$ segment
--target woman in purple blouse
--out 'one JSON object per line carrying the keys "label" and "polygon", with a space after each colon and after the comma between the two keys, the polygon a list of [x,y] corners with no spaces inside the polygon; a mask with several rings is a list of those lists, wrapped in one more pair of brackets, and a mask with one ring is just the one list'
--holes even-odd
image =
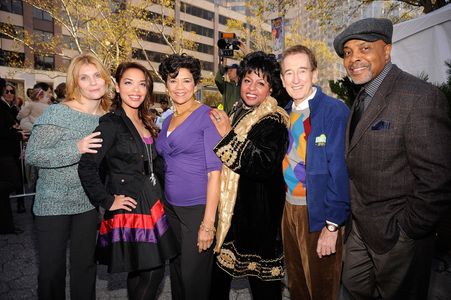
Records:
{"label": "woman in purple blouse", "polygon": [[181,255],[171,262],[171,286],[173,299],[208,299],[209,295],[213,257],[212,245],[215,232],[216,211],[219,198],[221,162],[213,151],[214,146],[218,143],[221,138],[209,116],[210,108],[194,99],[195,88],[200,78],[200,64],[199,60],[185,54],[179,55],[174,54],[163,60],[159,67],[159,72],[166,84],[168,94],[172,100],[175,110],[164,122],[157,141],[157,150],[164,158],[166,163],[165,174],[165,191],[167,203],[167,216],[180,247]]}

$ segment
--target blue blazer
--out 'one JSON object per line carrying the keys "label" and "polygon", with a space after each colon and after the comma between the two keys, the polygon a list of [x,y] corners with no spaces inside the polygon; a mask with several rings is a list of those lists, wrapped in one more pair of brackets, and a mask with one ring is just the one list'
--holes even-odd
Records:
{"label": "blue blazer", "polygon": [[[340,225],[344,224],[350,211],[349,185],[347,168],[345,162],[345,137],[347,121],[350,113],[348,108],[343,102],[324,94],[320,88],[316,86],[317,90],[315,97],[309,101],[311,129],[307,142],[306,163],[307,204],[309,219],[309,228],[311,232],[321,231],[326,224],[326,220],[334,223]],[[288,113],[291,113],[292,101],[290,101],[285,108]]]}

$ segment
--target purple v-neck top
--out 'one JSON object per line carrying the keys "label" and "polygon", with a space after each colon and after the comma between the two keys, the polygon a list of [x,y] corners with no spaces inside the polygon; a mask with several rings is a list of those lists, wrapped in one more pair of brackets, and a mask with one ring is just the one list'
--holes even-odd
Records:
{"label": "purple v-neck top", "polygon": [[206,204],[207,183],[208,179],[207,174],[212,171],[221,169],[222,163],[213,151],[214,146],[221,140],[221,138],[209,116],[210,107],[202,105],[190,114],[182,124],[181,124],[167,136],[168,127],[173,115],[166,118],[163,124],[156,143],[157,152],[164,157],[166,163],[165,174],[165,191],[166,197],[169,203],[176,206],[189,206],[202,204]]}

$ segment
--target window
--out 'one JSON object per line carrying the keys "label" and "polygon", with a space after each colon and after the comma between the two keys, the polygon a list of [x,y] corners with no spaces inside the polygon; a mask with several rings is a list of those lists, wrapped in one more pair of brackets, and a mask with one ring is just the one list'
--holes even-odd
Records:
{"label": "window", "polygon": [[77,46],[73,37],[65,35],[63,35],[63,47],[67,48],[68,49],[76,50],[77,48]]}
{"label": "window", "polygon": [[121,11],[122,10],[126,9],[126,4],[124,0],[114,0],[110,1],[110,6],[113,13],[117,13]]}
{"label": "window", "polygon": [[35,37],[44,42],[49,42],[51,41],[53,37],[53,33],[51,32],[44,31],[38,30],[34,29],[36,30],[33,30],[33,35],[34,33]]}
{"label": "window", "polygon": [[143,40],[145,41],[157,43],[166,45],[166,42],[161,34],[141,29],[138,32],[138,37]]}
{"label": "window", "polygon": [[0,0],[0,10],[5,11],[12,13],[21,15],[23,14],[23,10],[22,1],[18,0]]}
{"label": "window", "polygon": [[49,13],[45,11],[38,9],[34,7],[33,8],[33,17],[34,19],[38,19],[48,21],[53,21],[53,19]]}
{"label": "window", "polygon": [[[0,23],[0,29],[1,27],[3,31],[8,33],[13,36],[20,38],[18,39],[23,39],[24,35],[24,32],[23,27],[10,24],[2,23]],[[0,38],[8,39],[12,39],[11,37],[5,34],[1,33],[0,34]]]}
{"label": "window", "polygon": [[214,17],[214,13],[210,11],[205,10],[201,8],[187,4],[188,3],[181,2],[181,6],[180,11],[197,17],[202,18],[207,20],[212,21]]}
{"label": "window", "polygon": [[161,16],[162,18],[161,14],[147,10],[142,10],[142,19],[147,20],[153,20],[155,21],[160,20]]}
{"label": "window", "polygon": [[214,34],[214,33],[213,29],[208,28],[195,24],[187,22],[184,22],[183,25],[184,30],[188,32],[194,32],[197,34],[208,37],[213,38]]}
{"label": "window", "polygon": [[200,43],[198,43],[197,50],[199,52],[205,53],[208,54],[214,54],[214,48],[213,46]]}
{"label": "window", "polygon": [[65,72],[67,72],[67,70],[70,64],[71,60],[69,59],[63,58],[61,64],[60,71]]}
{"label": "window", "polygon": [[219,23],[223,25],[227,25],[227,22],[228,18],[226,16],[220,15],[219,16]]}
{"label": "window", "polygon": [[19,67],[23,67],[25,59],[25,55],[26,54],[17,52],[2,50],[4,49],[0,49],[0,66]]}
{"label": "window", "polygon": [[214,69],[213,63],[212,62],[202,61],[201,59],[200,63],[201,65],[201,69],[205,71],[213,71]]}
{"label": "window", "polygon": [[133,52],[133,58],[136,59],[142,60],[146,60],[146,56],[145,55],[146,53],[149,60],[155,62],[159,62],[163,59],[166,54],[158,52],[147,50],[146,49],[144,54],[144,49],[137,49],[135,48]]}
{"label": "window", "polygon": [[34,60],[34,67],[35,69],[46,70],[54,70],[55,66],[54,57],[52,56],[35,55]]}

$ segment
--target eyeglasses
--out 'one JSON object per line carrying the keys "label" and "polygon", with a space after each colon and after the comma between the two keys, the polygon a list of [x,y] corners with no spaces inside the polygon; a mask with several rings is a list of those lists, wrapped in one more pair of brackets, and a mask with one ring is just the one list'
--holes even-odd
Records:
{"label": "eyeglasses", "polygon": [[15,93],[15,91],[11,89],[6,89],[5,92],[5,94],[10,94],[14,95]]}

